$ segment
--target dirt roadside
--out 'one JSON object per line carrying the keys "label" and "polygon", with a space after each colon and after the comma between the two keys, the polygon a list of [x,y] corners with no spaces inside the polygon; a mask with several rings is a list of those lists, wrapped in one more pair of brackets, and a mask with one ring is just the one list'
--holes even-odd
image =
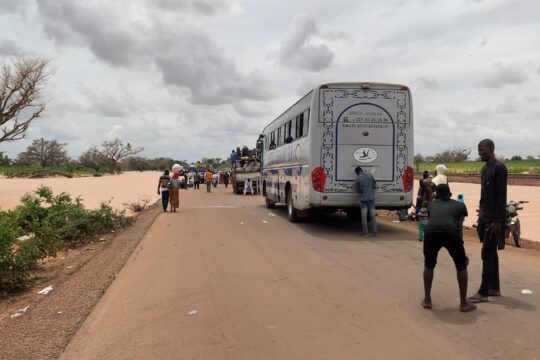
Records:
{"label": "dirt roadside", "polygon": [[[57,359],[92,309],[106,291],[155,220],[160,211],[156,204],[138,215],[134,224],[116,236],[100,237],[101,241],[88,244],[78,249],[67,252],[56,260],[44,266],[37,274],[37,279],[32,287],[21,293],[0,300],[0,358],[13,360],[22,359]],[[53,291],[47,295],[38,295],[37,291],[49,285],[53,285]],[[25,314],[15,318],[10,318],[15,310],[30,306]]]}

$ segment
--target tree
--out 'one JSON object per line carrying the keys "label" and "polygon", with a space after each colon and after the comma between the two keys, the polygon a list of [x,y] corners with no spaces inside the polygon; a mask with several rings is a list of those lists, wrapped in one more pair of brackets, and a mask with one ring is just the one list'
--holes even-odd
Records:
{"label": "tree", "polygon": [[12,164],[12,160],[6,155],[4,155],[4,152],[0,152],[0,166],[10,166]]}
{"label": "tree", "polygon": [[414,160],[413,161],[416,168],[416,172],[419,172],[419,165],[425,161],[424,156],[419,153],[414,156]]}
{"label": "tree", "polygon": [[26,151],[19,154],[17,158],[17,163],[25,165],[35,164],[39,164],[42,166],[54,166],[67,163],[70,159],[64,147],[68,144],[58,142],[57,140],[47,140],[43,138],[33,140],[32,144],[27,147]]}
{"label": "tree", "polygon": [[99,170],[101,167],[106,165],[105,160],[99,150],[95,147],[91,147],[79,157],[79,161],[82,166],[95,169],[95,170]]}
{"label": "tree", "polygon": [[459,147],[455,147],[451,150],[449,149],[437,154],[433,156],[433,162],[444,163],[462,162],[467,160],[470,156],[471,150]]}
{"label": "tree", "polygon": [[511,157],[511,160],[514,161],[518,161],[522,160],[522,157],[518,155],[515,155]]}
{"label": "tree", "polygon": [[41,93],[50,74],[49,69],[49,60],[42,58],[19,58],[10,63],[2,62],[0,68],[0,142],[19,140],[25,137],[28,128],[32,121],[39,117],[45,109],[45,104],[41,99]]}
{"label": "tree", "polygon": [[101,146],[100,152],[104,160],[109,168],[111,174],[115,172],[117,168],[119,161],[133,155],[137,154],[145,149],[141,147],[137,148],[132,147],[130,143],[125,143],[117,138],[110,141],[104,141]]}
{"label": "tree", "polygon": [[530,155],[529,154],[526,158],[528,159],[526,160],[535,160],[534,156]]}

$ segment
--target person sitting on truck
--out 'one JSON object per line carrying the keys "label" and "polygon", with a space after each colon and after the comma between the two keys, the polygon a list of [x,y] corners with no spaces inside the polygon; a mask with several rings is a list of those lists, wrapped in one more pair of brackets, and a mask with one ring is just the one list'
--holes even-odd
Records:
{"label": "person sitting on truck", "polygon": [[292,143],[293,141],[293,137],[290,135],[288,135],[285,140],[285,143],[288,144]]}
{"label": "person sitting on truck", "polygon": [[272,150],[276,148],[276,143],[272,140],[270,144],[269,149]]}

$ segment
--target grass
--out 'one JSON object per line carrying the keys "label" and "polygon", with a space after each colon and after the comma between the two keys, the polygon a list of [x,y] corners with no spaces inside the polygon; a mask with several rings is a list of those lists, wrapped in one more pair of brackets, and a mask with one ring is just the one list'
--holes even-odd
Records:
{"label": "grass", "polygon": [[[540,160],[504,160],[503,162],[508,169],[508,173],[529,173],[540,174]],[[448,167],[450,173],[455,173],[474,174],[479,173],[484,164],[482,161],[467,161],[466,162],[448,163],[444,164]],[[422,172],[426,170],[430,172],[430,173],[435,172],[435,168],[438,163],[430,162],[420,163],[417,171]]]}

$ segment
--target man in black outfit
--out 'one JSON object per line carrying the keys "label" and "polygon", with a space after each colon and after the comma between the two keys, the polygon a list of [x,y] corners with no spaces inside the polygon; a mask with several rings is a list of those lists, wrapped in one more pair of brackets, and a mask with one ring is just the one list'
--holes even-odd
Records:
{"label": "man in black outfit", "polygon": [[453,260],[456,268],[460,297],[460,311],[465,312],[469,312],[475,310],[476,306],[467,300],[468,271],[467,273],[468,259],[465,252],[462,234],[462,226],[464,218],[468,215],[466,207],[464,204],[451,199],[451,193],[447,184],[440,184],[436,190],[437,198],[428,205],[429,222],[425,230],[424,248],[423,246],[425,264],[423,276],[424,280],[425,297],[421,305],[428,310],[432,307],[431,290],[438,253],[442,247],[446,248]]}
{"label": "man in black outfit", "polygon": [[483,264],[481,285],[477,293],[469,299],[473,302],[486,302],[489,300],[488,296],[501,296],[499,276],[499,264],[497,251],[504,249],[505,242],[504,231],[506,213],[507,191],[507,169],[505,165],[496,160],[494,151],[495,147],[493,141],[489,139],[484,139],[478,145],[478,150],[481,160],[486,162],[481,172],[481,189],[480,208],[478,226],[478,233],[480,240],[483,244],[481,254]]}

